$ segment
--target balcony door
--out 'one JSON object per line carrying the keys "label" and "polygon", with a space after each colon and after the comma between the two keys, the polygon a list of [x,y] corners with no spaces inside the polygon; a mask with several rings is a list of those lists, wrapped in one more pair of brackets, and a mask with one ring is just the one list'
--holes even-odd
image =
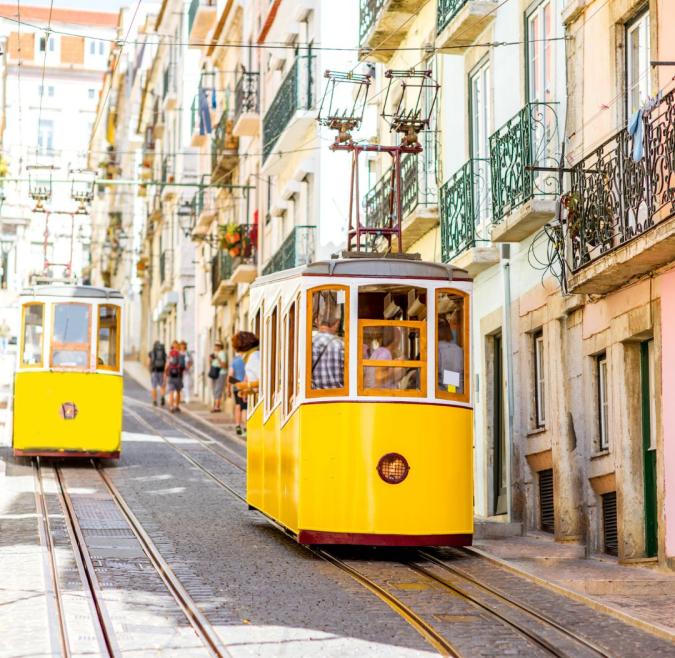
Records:
{"label": "balcony door", "polygon": [[650,60],[649,13],[645,12],[626,27],[626,68],[627,120],[644,104],[649,94]]}
{"label": "balcony door", "polygon": [[473,216],[475,220],[476,240],[489,240],[490,204],[490,158],[489,139],[491,119],[490,112],[490,75],[489,60],[484,60],[471,73],[469,79],[470,107],[470,147],[473,171],[474,191],[474,201]]}

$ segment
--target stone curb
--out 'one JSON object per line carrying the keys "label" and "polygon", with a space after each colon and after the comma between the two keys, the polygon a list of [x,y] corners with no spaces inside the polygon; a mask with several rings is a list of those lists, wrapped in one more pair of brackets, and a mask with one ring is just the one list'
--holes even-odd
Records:
{"label": "stone curb", "polygon": [[664,626],[643,620],[617,608],[601,602],[591,597],[544,579],[508,562],[501,558],[497,557],[486,551],[472,546],[464,549],[490,561],[510,572],[525,578],[556,593],[586,605],[599,612],[607,614],[621,621],[666,640],[675,643],[675,632]]}

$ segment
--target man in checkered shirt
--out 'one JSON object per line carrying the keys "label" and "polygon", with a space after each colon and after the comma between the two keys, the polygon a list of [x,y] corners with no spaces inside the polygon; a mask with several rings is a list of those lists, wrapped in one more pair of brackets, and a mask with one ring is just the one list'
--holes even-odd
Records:
{"label": "man in checkered shirt", "polygon": [[336,335],[340,324],[339,318],[329,317],[322,317],[319,322],[318,331],[312,335],[312,390],[342,388],[344,384],[344,344],[342,338]]}

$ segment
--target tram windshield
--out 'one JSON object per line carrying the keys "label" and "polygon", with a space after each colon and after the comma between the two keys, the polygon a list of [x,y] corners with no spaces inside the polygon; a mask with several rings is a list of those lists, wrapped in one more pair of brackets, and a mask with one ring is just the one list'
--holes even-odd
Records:
{"label": "tram windshield", "polygon": [[23,344],[21,360],[23,366],[40,366],[42,363],[42,349],[44,304],[31,304],[24,306],[24,327]]}
{"label": "tram windshield", "polygon": [[426,374],[426,289],[407,286],[364,286],[359,291],[359,332],[360,358],[359,373],[359,393],[367,395],[404,395],[421,396],[425,394]]}
{"label": "tram windshield", "polygon": [[98,325],[97,368],[119,370],[119,356],[118,352],[119,338],[119,307],[112,305],[103,305],[99,306]]}
{"label": "tram windshield", "polygon": [[54,315],[51,364],[56,367],[73,368],[87,368],[89,362],[90,340],[90,305],[75,303],[54,304]]}

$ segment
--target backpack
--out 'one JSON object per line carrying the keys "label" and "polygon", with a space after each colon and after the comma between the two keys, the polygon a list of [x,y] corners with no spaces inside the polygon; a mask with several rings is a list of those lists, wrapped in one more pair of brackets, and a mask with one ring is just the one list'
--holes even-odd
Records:
{"label": "backpack", "polygon": [[181,357],[177,355],[172,357],[169,363],[169,367],[168,372],[169,376],[176,378],[182,376],[184,368]]}
{"label": "backpack", "polygon": [[166,365],[167,355],[164,346],[160,345],[159,347],[153,348],[151,355],[152,368],[156,371],[163,371]]}

